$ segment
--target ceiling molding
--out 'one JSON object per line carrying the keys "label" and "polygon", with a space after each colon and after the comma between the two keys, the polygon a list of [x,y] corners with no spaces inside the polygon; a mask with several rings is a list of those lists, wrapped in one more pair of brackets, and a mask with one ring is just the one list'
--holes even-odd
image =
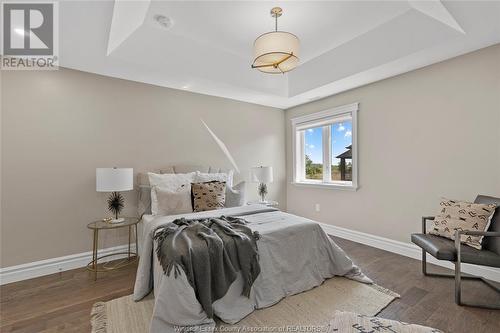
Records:
{"label": "ceiling molding", "polygon": [[[60,1],[60,66],[123,79],[286,109],[410,71],[500,42],[500,27],[498,20],[500,1],[330,1],[288,1],[281,4],[285,13],[280,19],[280,27],[297,35],[301,41],[302,63],[295,69],[283,75],[264,74],[251,69],[253,42],[257,36],[271,30],[273,23],[268,13],[271,6],[268,2],[210,1],[94,1]],[[155,19],[159,14],[176,23],[165,30]]]}
{"label": "ceiling molding", "polygon": [[126,40],[144,23],[147,13],[151,3],[151,0],[132,1],[122,0],[115,0],[114,2],[113,11],[107,49],[107,54],[108,56]]}
{"label": "ceiling molding", "polygon": [[459,32],[463,34],[466,33],[455,19],[451,13],[447,10],[440,0],[428,0],[424,1],[420,0],[408,0],[411,7],[439,21],[445,24]]}

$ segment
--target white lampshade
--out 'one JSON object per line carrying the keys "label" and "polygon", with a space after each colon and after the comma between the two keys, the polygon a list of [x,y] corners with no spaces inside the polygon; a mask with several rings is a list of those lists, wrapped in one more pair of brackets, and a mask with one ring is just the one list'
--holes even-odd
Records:
{"label": "white lampshade", "polygon": [[96,192],[116,192],[132,190],[133,188],[133,168],[96,168]]}
{"label": "white lampshade", "polygon": [[[280,31],[275,31],[273,32],[265,33],[257,38],[254,43],[254,59],[253,66],[259,70],[266,73],[282,73],[287,72],[295,68],[299,62],[299,47],[300,43],[298,37],[288,32]],[[279,63],[276,67],[271,65]]]}
{"label": "white lampshade", "polygon": [[271,166],[262,166],[260,167],[252,167],[251,170],[251,174],[252,180],[253,182],[264,183],[272,183],[273,181],[273,170]]}

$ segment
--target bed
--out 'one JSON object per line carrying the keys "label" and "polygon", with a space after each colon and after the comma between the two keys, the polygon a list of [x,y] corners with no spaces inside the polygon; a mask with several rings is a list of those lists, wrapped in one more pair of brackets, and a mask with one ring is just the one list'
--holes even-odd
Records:
{"label": "bed", "polygon": [[325,280],[336,275],[343,276],[367,283],[372,282],[363,275],[341,248],[328,237],[319,224],[311,220],[261,205],[248,205],[217,210],[166,216],[143,215],[143,239],[134,291],[134,300],[139,301],[152,292],[154,293],[155,303],[150,329],[150,333],[165,332],[178,332],[180,328],[188,326],[190,331],[197,331],[214,327],[216,322],[205,314],[183,272],[177,277],[165,275],[155,254],[155,244],[153,237],[156,229],[180,217],[191,219],[226,216],[232,216],[244,218],[252,230],[259,232],[258,249],[261,272],[255,281],[249,298],[241,296],[243,282],[240,275],[231,285],[225,296],[213,303],[214,314],[223,321],[230,324],[236,323],[256,309],[272,306],[285,297],[305,291],[319,285]]}

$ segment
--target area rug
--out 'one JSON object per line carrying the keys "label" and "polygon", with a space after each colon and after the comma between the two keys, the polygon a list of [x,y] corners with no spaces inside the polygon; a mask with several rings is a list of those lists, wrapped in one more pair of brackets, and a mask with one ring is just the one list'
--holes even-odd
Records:
{"label": "area rug", "polygon": [[331,333],[335,332],[350,333],[372,332],[385,333],[444,333],[437,329],[429,327],[392,320],[367,316],[355,313],[348,312],[336,311],[332,319],[326,332]]}
{"label": "area rug", "polygon": [[[235,325],[229,325],[222,322],[217,323],[218,327],[225,330],[238,327],[245,327],[252,328],[265,327],[272,331],[280,331],[284,327],[301,327],[308,326],[312,329],[319,330],[326,327],[336,311],[342,311],[355,312],[362,315],[373,316],[377,314],[400,295],[374,284],[370,285],[361,283],[341,277],[335,277],[326,281],[320,286],[299,294],[287,297],[282,300],[277,304],[268,308],[257,310]],[[153,313],[154,299],[151,295],[139,302],[134,302],[131,295],[109,301],[94,304],[91,315],[92,333],[137,333],[148,332],[150,320]]]}

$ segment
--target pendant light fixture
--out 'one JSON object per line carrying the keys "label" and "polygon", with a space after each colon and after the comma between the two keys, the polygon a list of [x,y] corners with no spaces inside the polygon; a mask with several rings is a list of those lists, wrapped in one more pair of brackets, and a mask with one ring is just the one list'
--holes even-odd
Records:
{"label": "pendant light fixture", "polygon": [[271,16],[275,18],[275,31],[269,32],[262,35],[257,38],[254,43],[254,60],[251,67],[265,73],[285,73],[295,68],[299,62],[299,47],[300,43],[298,37],[291,33],[283,31],[278,31],[278,19],[282,14],[283,10],[279,7],[275,7],[271,9]]}

